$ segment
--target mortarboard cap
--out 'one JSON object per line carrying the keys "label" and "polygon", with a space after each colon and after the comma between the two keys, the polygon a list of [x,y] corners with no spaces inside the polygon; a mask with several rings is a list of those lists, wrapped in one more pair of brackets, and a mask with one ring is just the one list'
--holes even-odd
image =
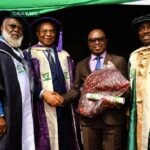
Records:
{"label": "mortarboard cap", "polygon": [[145,15],[141,16],[134,18],[136,19],[133,19],[132,23],[132,27],[136,28],[137,29],[138,28],[140,24],[147,22],[150,22],[150,14]]}
{"label": "mortarboard cap", "polygon": [[31,27],[34,35],[36,31],[36,30],[39,25],[43,23],[48,22],[52,23],[55,27],[56,31],[56,34],[60,34],[58,35],[57,50],[57,51],[61,51],[62,49],[62,28],[61,23],[57,20],[51,17],[43,17],[39,18],[35,20],[31,23]]}

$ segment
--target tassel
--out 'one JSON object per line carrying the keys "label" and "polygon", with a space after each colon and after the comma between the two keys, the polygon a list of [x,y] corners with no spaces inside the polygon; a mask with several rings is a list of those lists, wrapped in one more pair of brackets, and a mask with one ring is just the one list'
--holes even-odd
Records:
{"label": "tassel", "polygon": [[57,50],[58,52],[62,51],[63,44],[61,43],[63,43],[62,38],[62,31],[59,32],[59,37],[58,41]]}

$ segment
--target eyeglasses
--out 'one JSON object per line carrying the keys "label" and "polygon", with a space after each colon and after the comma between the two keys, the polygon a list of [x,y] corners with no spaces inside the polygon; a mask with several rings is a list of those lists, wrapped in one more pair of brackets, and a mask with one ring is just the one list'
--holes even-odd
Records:
{"label": "eyeglasses", "polygon": [[89,38],[88,41],[90,44],[94,44],[98,41],[99,42],[104,42],[106,39],[106,37],[99,37],[95,38]]}
{"label": "eyeglasses", "polygon": [[18,28],[18,30],[23,31],[23,27],[15,24],[7,24],[10,28],[14,30],[14,29]]}
{"label": "eyeglasses", "polygon": [[54,30],[40,30],[41,33],[45,34],[49,33],[50,34],[55,34],[57,32]]}

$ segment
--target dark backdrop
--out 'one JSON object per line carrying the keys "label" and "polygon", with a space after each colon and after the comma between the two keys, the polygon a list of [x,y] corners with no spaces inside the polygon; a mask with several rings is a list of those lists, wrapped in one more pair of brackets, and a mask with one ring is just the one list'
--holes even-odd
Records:
{"label": "dark backdrop", "polygon": [[[69,52],[73,59],[77,62],[89,55],[89,51],[87,47],[87,35],[89,31],[93,28],[103,28],[105,31],[107,35],[108,39],[108,51],[126,57],[127,61],[129,56],[132,51],[140,46],[141,46],[139,40],[138,40],[136,35],[132,32],[131,25],[133,18],[142,15],[149,13],[150,13],[150,6],[146,6],[124,5],[91,5],[93,6],[88,6],[72,7],[44,14],[39,16],[39,17],[46,16],[54,17],[54,18],[59,20],[62,24],[63,28],[63,48]],[[36,18],[34,17],[30,17],[32,18],[27,18],[29,22],[31,22]],[[27,39],[24,43],[23,48],[26,48],[28,44]]]}

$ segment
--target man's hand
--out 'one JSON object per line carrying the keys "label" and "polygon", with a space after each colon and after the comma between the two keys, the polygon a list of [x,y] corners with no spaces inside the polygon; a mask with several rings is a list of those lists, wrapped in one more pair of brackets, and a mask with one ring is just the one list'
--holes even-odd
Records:
{"label": "man's hand", "polygon": [[42,96],[43,100],[52,106],[58,107],[56,106],[61,106],[61,105],[63,102],[64,101],[63,97],[56,92],[52,92],[50,91],[44,90],[42,94]]}
{"label": "man's hand", "polygon": [[5,117],[0,117],[0,136],[2,136],[6,131],[6,122],[4,118]]}

